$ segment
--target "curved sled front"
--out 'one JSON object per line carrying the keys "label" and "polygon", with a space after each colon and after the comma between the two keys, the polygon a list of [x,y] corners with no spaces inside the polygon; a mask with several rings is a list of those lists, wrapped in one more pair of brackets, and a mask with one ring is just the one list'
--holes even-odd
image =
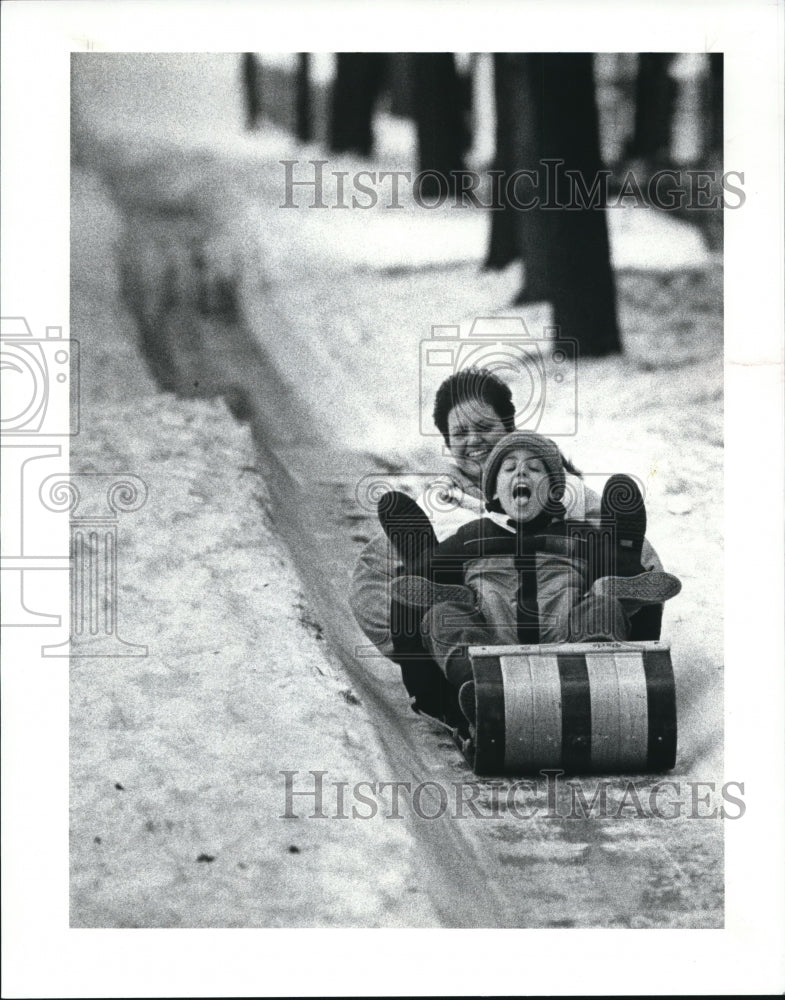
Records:
{"label": "curved sled front", "polygon": [[477,775],[535,773],[544,768],[561,768],[570,773],[623,773],[662,772],[675,765],[677,738],[675,685],[669,645],[661,642],[575,644],[470,647],[475,687],[475,717],[470,740],[459,742],[467,760]]}

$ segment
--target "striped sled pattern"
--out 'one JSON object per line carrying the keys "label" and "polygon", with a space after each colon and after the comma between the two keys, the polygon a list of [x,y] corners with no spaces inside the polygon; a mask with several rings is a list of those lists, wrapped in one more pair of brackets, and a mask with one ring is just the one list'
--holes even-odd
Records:
{"label": "striped sled pattern", "polygon": [[467,760],[477,775],[536,773],[543,768],[562,768],[569,773],[633,773],[666,771],[675,765],[677,737],[675,686],[669,645],[661,642],[609,643],[470,647],[469,652],[474,673],[476,708],[472,739],[458,742]]}

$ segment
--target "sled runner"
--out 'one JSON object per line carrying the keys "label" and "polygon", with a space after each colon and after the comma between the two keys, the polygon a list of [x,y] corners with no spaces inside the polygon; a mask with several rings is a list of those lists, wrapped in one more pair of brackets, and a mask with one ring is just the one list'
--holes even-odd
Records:
{"label": "sled runner", "polygon": [[470,722],[470,738],[454,737],[476,775],[529,774],[547,768],[562,768],[569,773],[614,773],[664,772],[675,765],[677,738],[675,686],[669,645],[661,642],[601,642],[584,644],[477,646],[468,648],[474,679],[461,689],[461,705]]}

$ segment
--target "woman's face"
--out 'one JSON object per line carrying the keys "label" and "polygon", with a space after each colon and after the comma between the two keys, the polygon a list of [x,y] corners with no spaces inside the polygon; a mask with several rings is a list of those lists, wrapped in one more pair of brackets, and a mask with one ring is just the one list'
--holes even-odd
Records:
{"label": "woman's face", "polygon": [[463,401],[454,406],[448,416],[449,449],[459,469],[472,480],[480,482],[485,461],[495,445],[507,432],[500,418],[491,405],[477,401]]}

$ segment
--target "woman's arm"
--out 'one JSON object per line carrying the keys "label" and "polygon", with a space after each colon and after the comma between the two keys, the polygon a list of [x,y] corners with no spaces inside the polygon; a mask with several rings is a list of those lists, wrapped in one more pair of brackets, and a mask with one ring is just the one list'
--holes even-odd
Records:
{"label": "woman's arm", "polygon": [[351,609],[364,634],[383,655],[392,656],[393,646],[390,627],[390,591],[391,581],[401,569],[402,563],[384,534],[380,532],[362,549],[352,577],[349,599]]}

